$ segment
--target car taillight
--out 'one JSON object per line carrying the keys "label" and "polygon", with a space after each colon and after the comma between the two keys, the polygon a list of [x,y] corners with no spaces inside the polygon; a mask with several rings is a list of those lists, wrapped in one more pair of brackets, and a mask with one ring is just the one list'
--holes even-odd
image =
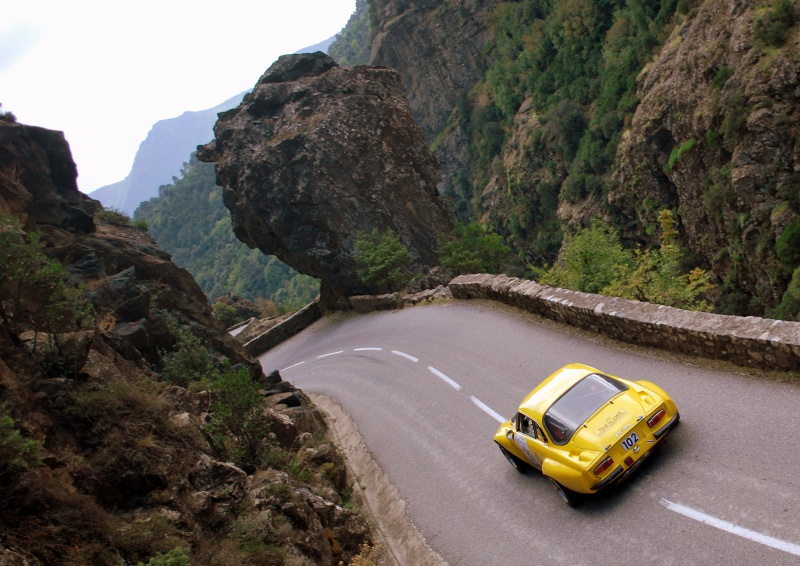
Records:
{"label": "car taillight", "polygon": [[614,462],[611,457],[607,457],[604,461],[599,464],[594,470],[594,474],[599,476],[605,471],[612,466]]}
{"label": "car taillight", "polygon": [[666,414],[665,410],[661,409],[647,421],[649,427],[653,427],[661,421]]}

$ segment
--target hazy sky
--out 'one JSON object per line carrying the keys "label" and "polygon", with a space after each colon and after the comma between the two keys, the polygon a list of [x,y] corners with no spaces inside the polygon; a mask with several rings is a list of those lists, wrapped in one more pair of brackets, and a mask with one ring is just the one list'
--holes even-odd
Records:
{"label": "hazy sky", "polygon": [[4,0],[0,16],[0,103],[22,123],[64,131],[79,171],[78,185],[84,193],[123,179],[129,172],[138,147],[155,121],[180,115],[186,110],[206,110],[253,86],[260,76],[278,57],[324,41],[341,30],[355,9],[355,0],[229,0],[213,2],[197,0]]}

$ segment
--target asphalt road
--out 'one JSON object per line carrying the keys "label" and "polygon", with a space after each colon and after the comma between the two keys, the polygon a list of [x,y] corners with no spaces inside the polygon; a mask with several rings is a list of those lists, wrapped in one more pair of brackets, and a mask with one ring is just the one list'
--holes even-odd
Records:
{"label": "asphalt road", "polygon": [[[265,371],[280,370],[283,378],[305,391],[324,394],[336,400],[351,415],[374,458],[407,503],[409,516],[431,547],[452,566],[519,565],[673,564],[800,565],[800,384],[708,368],[577,332],[512,309],[481,301],[456,301],[446,304],[323,320],[259,358]],[[557,368],[571,362],[581,362],[629,379],[648,379],[662,386],[677,401],[682,423],[626,484],[588,499],[577,510],[565,506],[538,471],[520,475],[506,461],[491,439],[500,422],[513,414],[519,401],[540,381]]]}

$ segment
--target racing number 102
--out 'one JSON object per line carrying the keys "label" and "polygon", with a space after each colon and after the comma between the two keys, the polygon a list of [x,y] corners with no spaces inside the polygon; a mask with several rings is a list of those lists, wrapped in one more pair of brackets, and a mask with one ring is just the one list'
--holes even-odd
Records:
{"label": "racing number 102", "polygon": [[631,449],[639,440],[638,435],[634,432],[631,434],[622,441],[622,447],[626,450]]}

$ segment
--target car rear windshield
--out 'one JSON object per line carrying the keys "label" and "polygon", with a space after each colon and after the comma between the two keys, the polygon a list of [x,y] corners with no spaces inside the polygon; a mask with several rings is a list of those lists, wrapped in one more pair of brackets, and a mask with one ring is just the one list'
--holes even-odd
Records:
{"label": "car rear windshield", "polygon": [[547,431],[555,444],[563,445],[569,440],[577,429],[593,414],[608,401],[619,393],[628,389],[626,385],[608,376],[592,373],[587,376],[577,383],[558,399],[545,413],[544,424]]}

